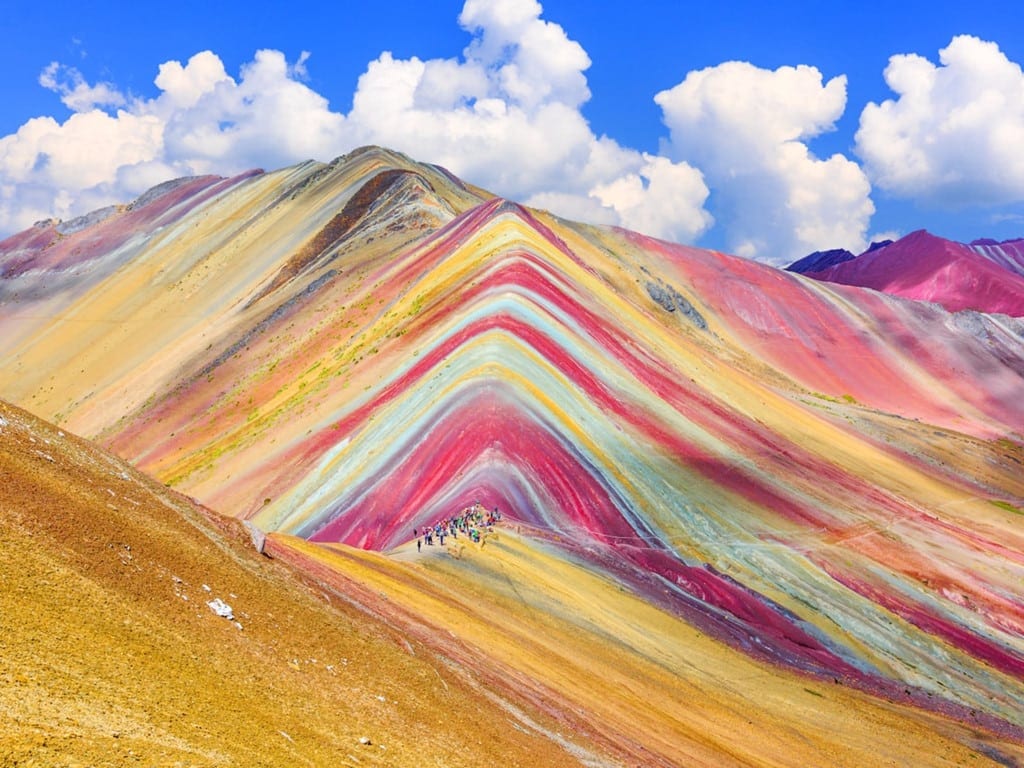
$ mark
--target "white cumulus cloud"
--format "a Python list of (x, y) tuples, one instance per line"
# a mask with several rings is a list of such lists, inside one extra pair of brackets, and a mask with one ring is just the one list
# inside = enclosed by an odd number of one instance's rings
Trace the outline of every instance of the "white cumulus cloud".
[(944, 207), (1010, 203), (1024, 200), (1024, 75), (1019, 64), (1009, 60), (996, 44), (963, 34), (939, 52), (939, 66), (916, 53), (892, 56), (883, 76), (897, 98), (869, 104), (862, 111), (855, 147), (874, 183), (893, 194)]
[(467, 0), (458, 21), (471, 38), (461, 55), (439, 60), (399, 59), (384, 51), (359, 79), (350, 114), (332, 111), (326, 99), (306, 85), (309, 52), (290, 64), (280, 51), (262, 50), (233, 78), (215, 52), (201, 51), (185, 62), (161, 63), (154, 81), (159, 93), (151, 99), (129, 98), (108, 82), (91, 85), (74, 69), (54, 63), (40, 75), (41, 84), (57, 93), (74, 114), (62, 123), (46, 116), (28, 121), (16, 133), (0, 138), (0, 231), (12, 232), (42, 217), (75, 215), (96, 206), (126, 200), (166, 177), (203, 173), (231, 174), (251, 167), (275, 168), (310, 158), (329, 159), (367, 142), (392, 147), (421, 160), (439, 163), (471, 182), (527, 204), (549, 207), (556, 213), (624, 226), (669, 239), (693, 241), (713, 222), (703, 207), (709, 192), (699, 171), (687, 163), (652, 157), (593, 133), (579, 108), (591, 97), (584, 71), (591, 65), (588, 55), (559, 25), (541, 18), (542, 8), (536, 0)]
[[(579, 109), (591, 96), (584, 73), (591, 63), (585, 51), (558, 25), (540, 18), (541, 6), (533, 0), (467, 0), (459, 21), (474, 37), (459, 59), (396, 59), (387, 52), (371, 63), (359, 81), (347, 126), (359, 143), (379, 143), (443, 165), (462, 177), (501, 194), (571, 217), (624, 226), (669, 239), (693, 240), (710, 226), (711, 220), (703, 206), (709, 192), (699, 171), (685, 163), (653, 162), (649, 156), (594, 134)], [(612, 192), (625, 184), (635, 187), (633, 195)], [(648, 211), (637, 202), (649, 202)]]
[(703, 202), (708, 193), (702, 177), (693, 173), (691, 167), (685, 164), (675, 163), (664, 157), (644, 154), (644, 164), (637, 170), (608, 183), (596, 186), (591, 195), (609, 207), (619, 212), (622, 218), (630, 222), (630, 228), (642, 232), (664, 232), (673, 239), (684, 240), (687, 233), (705, 231), (713, 222), (711, 215), (693, 201)]
[(858, 164), (839, 153), (825, 159), (814, 156), (805, 141), (832, 129), (846, 105), (846, 77), (838, 76), (825, 83), (818, 69), (805, 65), (766, 70), (745, 62), (734, 61), (689, 73), (681, 83), (656, 95), (671, 136), (665, 150), (673, 157), (701, 168), (713, 195), (715, 213), (724, 230), (729, 249), (741, 255), (778, 264), (787, 263), (814, 250), (838, 247), (861, 250), (874, 206), (870, 198), (870, 183)]
[(77, 112), (89, 110), (96, 106), (120, 106), (126, 103), (125, 97), (111, 83), (99, 83), (95, 85), (89, 85), (79, 71), (75, 67), (66, 66), (54, 61), (43, 70), (38, 79), (40, 85), (59, 94), (63, 103), (70, 109)]
[(994, 43), (959, 35), (940, 51), (938, 65), (915, 53), (892, 56), (884, 76), (896, 98), (866, 105), (861, 114), (855, 150), (864, 167), (843, 154), (816, 156), (811, 141), (833, 129), (847, 107), (846, 76), (826, 80), (815, 66), (784, 66), (771, 71), (737, 60), (689, 72), (680, 83), (655, 95), (668, 131), (658, 154), (642, 152), (594, 132), (581, 110), (590, 98), (589, 55), (558, 23), (545, 19), (538, 0), (466, 0), (457, 21), (468, 37), (464, 50), (444, 59), (400, 58), (383, 51), (360, 75), (348, 114), (337, 111), (309, 83), (316, 60), (305, 50), (292, 62), (280, 51), (260, 50), (236, 72), (228, 72), (215, 51), (200, 51), (186, 61), (167, 61), (156, 67), (153, 96), (139, 97), (110, 82), (89, 82), (77, 68), (54, 61), (41, 71), (38, 84), (54, 93), (71, 113), (65, 120), (38, 115), (0, 139), (0, 237), (48, 216), (68, 218), (100, 206), (127, 200), (169, 177), (208, 173), (231, 174), (255, 167), (277, 168), (311, 158), (327, 160), (366, 143), (389, 146), (420, 160), (441, 164), (466, 180), (501, 195), (572, 218), (626, 227), (670, 240), (694, 242), (713, 227), (731, 252), (780, 265), (825, 248), (864, 249), (873, 212), (872, 184), (893, 196), (946, 207), (1020, 204), (1024, 196), (1024, 73)]
[[(234, 172), (251, 167), (274, 168), (312, 157), (331, 158), (343, 137), (344, 117), (331, 111), (327, 100), (294, 77), (294, 71), (280, 51), (262, 50), (257, 52), (254, 60), (242, 67), (239, 82), (222, 75), (222, 64), (208, 51), (194, 56), (171, 86), (164, 67), (156, 84), (171, 88), (144, 108), (161, 117), (165, 124), (163, 157), (193, 173)], [(191, 106), (181, 107), (183, 98), (192, 101)]]
[(306, 58), (291, 67), (279, 51), (258, 51), (253, 61), (244, 66), (237, 82), (226, 73), (221, 60), (208, 50), (197, 54), (184, 64), (174, 61), (161, 65), (155, 81), (160, 93), (152, 99), (129, 98), (109, 84), (89, 85), (75, 69), (50, 64), (40, 76), (40, 83), (58, 93), (73, 113), (62, 123), (51, 117), (31, 118), (15, 132), (0, 139), (0, 232), (13, 232), (45, 217), (67, 218), (101, 206), (126, 201), (153, 185), (176, 176), (209, 173), (232, 173), (253, 167), (276, 167), (311, 157), (332, 157), (341, 139), (344, 116), (330, 111), (327, 100), (296, 79)]

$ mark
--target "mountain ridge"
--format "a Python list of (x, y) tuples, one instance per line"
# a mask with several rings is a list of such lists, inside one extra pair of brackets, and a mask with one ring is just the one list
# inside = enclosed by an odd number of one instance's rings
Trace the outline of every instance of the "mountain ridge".
[(581, 565), (753, 657), (892, 698), (905, 688), (920, 703), (937, 696), (956, 716), (1012, 725), (1023, 702), (1024, 624), (1014, 579), (1024, 560), (1016, 510), (1022, 506), (1024, 323), (1005, 316), (959, 313), (854, 287), (828, 285), (731, 256), (560, 219), (456, 182), (444, 171), (377, 148), (247, 178), (140, 238), (136, 255), (82, 289), (54, 296), (31, 290), (45, 275), (17, 274), (0, 322), (0, 392), (83, 433), (212, 508), (284, 534), (406, 554), (419, 530), (479, 501)]

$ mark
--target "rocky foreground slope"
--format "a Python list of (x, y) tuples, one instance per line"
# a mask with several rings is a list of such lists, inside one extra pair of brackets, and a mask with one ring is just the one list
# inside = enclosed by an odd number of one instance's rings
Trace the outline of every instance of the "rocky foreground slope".
[(157, 483), (101, 450), (16, 408), (0, 403), (0, 734), (0, 765), (252, 765), (543, 765), (616, 764), (616, 749), (598, 746), (588, 724), (555, 721), (510, 686), (462, 663), (434, 637), (425, 644), (390, 617), (385, 599), (337, 576), (329, 584), (272, 556), (274, 544), (261, 556), (241, 522), (221, 517)]
[[(355, 578), (386, 593), (411, 626), (443, 627), (473, 650), (471, 665), (591, 717), (627, 755), (650, 749), (648, 764), (741, 763), (872, 763), (868, 723), (885, 711), (888, 727), (922, 733), (914, 763), (946, 759), (927, 747), (929, 737), (978, 751), (990, 737), (1004, 742), (991, 755), (1015, 754), (1024, 728), (1024, 533), (1024, 323), (1004, 316), (957, 312), (851, 287), (825, 284), (729, 256), (566, 221), (492, 197), (433, 167), (372, 147), (326, 164), (310, 163), (271, 173), (184, 181), (72, 226), (47, 222), (0, 245), (0, 395), (91, 438), (209, 507), (268, 529), (279, 557), (324, 580)], [(476, 503), (503, 512), (506, 528), (482, 550), (414, 549), (417, 532)], [(644, 714), (653, 700), (665, 717)]]

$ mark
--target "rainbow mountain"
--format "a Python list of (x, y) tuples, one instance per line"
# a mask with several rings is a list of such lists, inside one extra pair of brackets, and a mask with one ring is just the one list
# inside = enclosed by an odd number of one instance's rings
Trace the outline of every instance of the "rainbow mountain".
[[(869, 764), (909, 737), (919, 764), (939, 763), (949, 741), (999, 763), (1024, 759), (1024, 320), (962, 311), (819, 281), (730, 256), (565, 220), (495, 197), (435, 167), (380, 148), (364, 148), (327, 164), (311, 162), (269, 173), (185, 179), (160, 186), (133, 202), (69, 222), (45, 222), (0, 244), (0, 396), (106, 448), (162, 482), (215, 510), (270, 531), (278, 556), (323, 579), (357, 578), (405, 606), (407, 621), (439, 628), (475, 648), (500, 649), (509, 673), (596, 718), (649, 764)], [(499, 534), (485, 546), (416, 547), (421, 530), (476, 504), (503, 514)], [(881, 736), (865, 735), (880, 711), (891, 728)], [(694, 707), (685, 692), (699, 690), (708, 708)], [(685, 659), (700, 643), (700, 670)], [(720, 725), (699, 736), (712, 711)]]

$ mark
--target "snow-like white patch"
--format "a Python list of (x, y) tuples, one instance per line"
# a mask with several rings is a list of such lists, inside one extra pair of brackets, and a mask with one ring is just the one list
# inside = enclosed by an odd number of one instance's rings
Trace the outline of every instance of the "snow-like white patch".
[(214, 600), (207, 602), (208, 607), (216, 614), (231, 621), (234, 621), (234, 615), (231, 606), (225, 603), (219, 598), (215, 598)]

